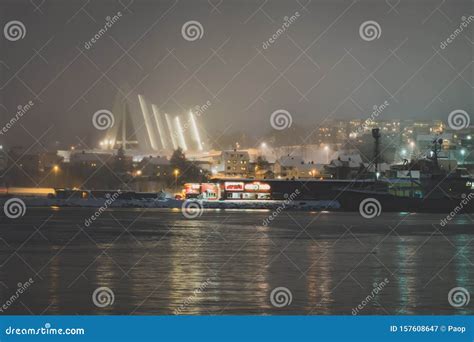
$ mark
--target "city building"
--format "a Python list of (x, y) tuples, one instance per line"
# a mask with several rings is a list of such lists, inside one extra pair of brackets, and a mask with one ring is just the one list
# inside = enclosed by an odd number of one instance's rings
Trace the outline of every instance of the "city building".
[(250, 156), (248, 152), (243, 150), (238, 150), (234, 149), (229, 151), (222, 151), (215, 164), (213, 168), (213, 174), (220, 174), (226, 177), (240, 177), (244, 178), (248, 177), (249, 173)]
[(135, 167), (136, 171), (135, 170), (135, 175), (144, 176), (150, 176), (159, 177), (171, 175), (173, 171), (169, 161), (166, 157), (162, 156), (152, 157), (151, 156), (142, 159)]
[(55, 152), (45, 152), (39, 154), (39, 162), (38, 160), (39, 167), (39, 171), (42, 172), (47, 171), (52, 169), (56, 166), (63, 162), (63, 158), (60, 156)]
[(325, 167), (328, 173), (332, 175), (332, 178), (339, 179), (349, 179), (356, 178), (358, 174), (364, 172), (365, 166), (360, 155), (358, 154), (340, 154), (337, 159), (334, 159), (327, 165)]
[(324, 175), (324, 164), (317, 164), (313, 162), (305, 163), (301, 156), (292, 156), (288, 155), (280, 158), (275, 162), (274, 171), (276, 177), (283, 179), (303, 179), (322, 178)]

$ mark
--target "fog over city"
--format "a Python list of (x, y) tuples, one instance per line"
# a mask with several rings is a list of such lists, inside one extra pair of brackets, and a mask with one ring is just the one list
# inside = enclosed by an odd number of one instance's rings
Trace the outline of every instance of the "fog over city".
[(74, 341), (260, 341), (410, 341), (472, 341), (474, 274), (474, 0), (0, 0), (0, 316), (0, 341), (13, 341), (19, 335), (75, 334)]
[[(141, 94), (161, 112), (174, 116), (210, 102), (209, 108), (198, 118), (204, 140), (213, 140), (220, 136), (237, 132), (247, 134), (251, 143), (272, 130), (270, 119), (275, 110), (285, 110), (291, 114), (293, 128), (304, 128), (309, 133), (330, 120), (367, 118), (376, 106), (389, 103), (377, 119), (425, 120), (438, 119), (446, 123), (449, 112), (458, 109), (473, 113), (473, 26), (468, 20), (473, 8), (473, 1), (310, 1), (306, 0), (290, 1), (206, 1), (43, 1), (3, 0), (0, 15), (2, 25), (15, 19), (24, 23), (25, 35), (21, 40), (0, 39), (0, 113), (3, 125), (15, 115), (18, 106), (33, 102), (32, 108), (0, 139), (3, 144), (29, 146), (37, 141), (48, 146), (64, 147), (82, 142), (89, 147), (97, 147), (104, 134), (92, 126), (92, 116), (100, 109), (112, 110), (117, 98), (126, 98), (133, 112), (141, 111), (137, 95)], [(375, 37), (363, 37), (361, 24), (376, 21)], [(186, 36), (184, 25), (188, 22), (197, 22), (197, 37)], [(303, 136), (294, 136), (295, 143), (302, 143)], [(106, 26), (106, 33), (99, 33)]]

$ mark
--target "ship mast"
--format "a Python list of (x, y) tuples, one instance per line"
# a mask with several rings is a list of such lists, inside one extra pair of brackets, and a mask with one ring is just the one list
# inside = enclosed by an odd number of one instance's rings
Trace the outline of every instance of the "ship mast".
[(378, 166), (378, 160), (380, 145), (380, 136), (381, 138), (380, 129), (378, 128), (373, 128), (372, 131), (372, 135), (375, 140), (374, 157), (375, 171), (375, 175), (376, 181), (378, 178), (378, 171), (379, 173)]
[(436, 170), (439, 170), (438, 153), (439, 152), (441, 151), (441, 147), (443, 143), (443, 139), (441, 138), (435, 138), (433, 142), (433, 148), (432, 153), (433, 151), (432, 157), (430, 158), (433, 162), (435, 171)]

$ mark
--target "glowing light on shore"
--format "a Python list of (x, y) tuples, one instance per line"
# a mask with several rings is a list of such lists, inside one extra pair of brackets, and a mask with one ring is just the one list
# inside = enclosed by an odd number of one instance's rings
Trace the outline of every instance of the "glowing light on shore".
[(183, 151), (187, 151), (187, 146), (185, 140), (184, 133), (183, 135), (183, 130), (180, 119), (177, 115), (177, 117), (175, 117), (176, 126), (179, 140), (179, 144)]
[(152, 110), (160, 138), (161, 144), (164, 149), (165, 149), (169, 146), (167, 146), (165, 132), (160, 115), (158, 108), (155, 104), (152, 104)]
[(165, 119), (167, 124), (171, 139), (174, 151), (175, 150), (176, 150), (178, 146), (176, 140), (176, 138), (174, 132), (172, 123), (170, 118), (168, 114), (165, 113)]
[(197, 147), (199, 151), (203, 151), (203, 148), (201, 139), (193, 112), (191, 110), (189, 113), (192, 131), (193, 131), (194, 139), (197, 144)]
[(150, 145), (153, 150), (158, 150), (158, 147), (156, 141), (155, 131), (154, 131), (149, 112), (144, 98), (142, 95), (138, 95), (140, 105), (144, 120), (146, 128), (150, 142)]

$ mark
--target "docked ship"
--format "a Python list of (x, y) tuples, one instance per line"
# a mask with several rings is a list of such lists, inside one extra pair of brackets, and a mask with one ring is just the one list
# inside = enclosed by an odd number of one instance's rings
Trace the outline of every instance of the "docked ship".
[(385, 177), (378, 179), (377, 165), (378, 145), (380, 134), (378, 129), (374, 129), (372, 134), (375, 139), (375, 155), (374, 159), (376, 172), (375, 182), (363, 189), (351, 187), (336, 189), (339, 191), (338, 200), (344, 210), (357, 210), (364, 199), (373, 198), (379, 202), (384, 211), (431, 212), (450, 212), (456, 209), (456, 212), (474, 212), (474, 203), (473, 182), (468, 174), (463, 174), (460, 169), (448, 170), (441, 168), (438, 159), (443, 140), (436, 137), (433, 141), (433, 148), (425, 158), (404, 162), (401, 167), (395, 168)]

